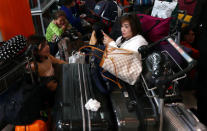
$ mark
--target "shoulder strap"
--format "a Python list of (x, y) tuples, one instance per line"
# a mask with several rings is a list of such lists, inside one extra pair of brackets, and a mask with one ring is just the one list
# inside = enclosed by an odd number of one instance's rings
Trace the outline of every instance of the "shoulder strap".
[(35, 78), (36, 76), (37, 78), (34, 82), (33, 84), (41, 82), (40, 81), (40, 79), (38, 71), (38, 65), (33, 53), (32, 51), (32, 58), (34, 62), (34, 67), (35, 71), (34, 69), (35, 74)]

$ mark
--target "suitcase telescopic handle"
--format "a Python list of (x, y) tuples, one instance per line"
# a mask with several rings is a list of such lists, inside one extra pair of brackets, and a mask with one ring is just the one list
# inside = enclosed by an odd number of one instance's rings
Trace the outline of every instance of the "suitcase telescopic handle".
[[(155, 86), (158, 87), (162, 87), (163, 89), (163, 91), (167, 89), (164, 88), (168, 88), (164, 86), (166, 85), (175, 79), (183, 75), (188, 72), (196, 65), (197, 61), (195, 60), (191, 57), (177, 44), (175, 42), (171, 37), (172, 36), (168, 36), (156, 42), (149, 45), (145, 45), (140, 47), (138, 50), (142, 55), (143, 56), (145, 56), (149, 54), (152, 50), (152, 48), (158, 44), (163, 41), (166, 41), (173, 46), (180, 55), (187, 61), (188, 65), (187, 67), (180, 71), (172, 75), (165, 77), (167, 76), (162, 76), (156, 79), (155, 82)], [(164, 91), (163, 93), (159, 92), (162, 94), (160, 97), (164, 97)]]

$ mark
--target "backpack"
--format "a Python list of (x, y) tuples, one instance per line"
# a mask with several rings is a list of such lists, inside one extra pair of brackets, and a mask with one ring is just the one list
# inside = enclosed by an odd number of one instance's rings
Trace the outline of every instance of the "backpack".
[(94, 11), (96, 15), (106, 20), (108, 20), (114, 22), (116, 19), (118, 15), (118, 5), (115, 1), (111, 0), (101, 0), (103, 1), (99, 1), (95, 6)]
[[(169, 35), (170, 28), (170, 24), (171, 18), (166, 18), (166, 19), (154, 17), (149, 15), (141, 14), (137, 14), (138, 17), (141, 23), (141, 26), (144, 34), (143, 34), (148, 41), (151, 42), (155, 42)], [(162, 42), (162, 44), (165, 43), (167, 42)]]

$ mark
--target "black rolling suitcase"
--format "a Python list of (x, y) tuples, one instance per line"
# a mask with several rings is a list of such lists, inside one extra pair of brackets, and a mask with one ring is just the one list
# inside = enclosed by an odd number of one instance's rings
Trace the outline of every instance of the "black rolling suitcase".
[(117, 120), (117, 130), (120, 131), (128, 131), (128, 130), (132, 131), (136, 131), (138, 130), (140, 126), (140, 122), (137, 117), (136, 113), (134, 111), (132, 112), (129, 111), (126, 104), (127, 104), (128, 94), (123, 95), (125, 94), (120, 90), (116, 90), (116, 91), (111, 92), (110, 96), (112, 104), (113, 109)]
[(113, 109), (117, 120), (118, 131), (130, 131), (128, 130), (135, 131), (153, 131), (158, 130), (158, 121), (159, 123), (158, 117), (159, 119), (155, 105), (151, 99), (147, 97), (142, 89), (143, 88), (139, 88), (136, 86), (131, 86), (127, 84), (121, 84), (124, 86), (123, 89), (116, 89), (111, 92), (110, 96), (112, 104)]
[[(60, 131), (66, 130), (79, 131), (107, 131), (114, 130), (113, 122), (111, 117), (112, 109), (108, 103), (107, 98), (99, 93), (93, 85), (90, 75), (90, 66), (87, 64), (64, 64), (66, 65), (62, 65), (61, 70), (60, 76), (62, 76), (61, 80), (60, 85), (57, 89), (54, 111), (55, 112), (54, 117), (54, 129)], [(101, 103), (101, 106), (99, 110), (95, 112), (86, 110), (85, 106), (86, 102), (91, 98), (95, 99)]]

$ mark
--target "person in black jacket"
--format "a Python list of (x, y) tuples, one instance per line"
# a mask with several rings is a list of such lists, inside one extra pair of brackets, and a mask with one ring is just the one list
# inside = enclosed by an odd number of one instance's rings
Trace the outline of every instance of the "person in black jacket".
[(198, 61), (198, 77), (199, 83), (197, 93), (197, 109), (198, 117), (202, 123), (204, 123), (207, 127), (207, 110), (206, 103), (207, 105), (206, 99), (207, 101), (207, 94), (206, 96), (207, 90), (207, 65), (206, 61), (207, 55), (207, 0), (197, 0), (197, 2), (192, 19), (190, 25), (192, 29), (199, 29), (200, 34), (198, 36), (197, 44), (199, 52), (200, 52), (200, 57)]

